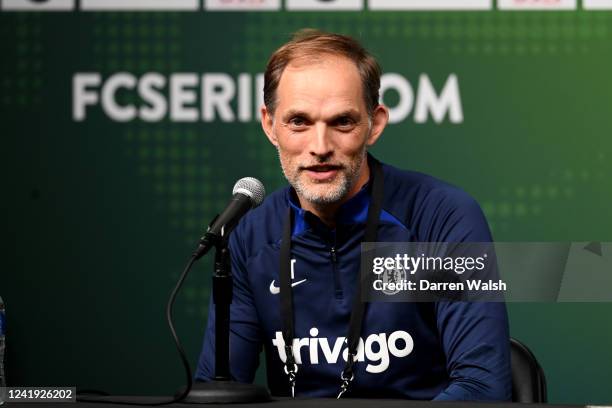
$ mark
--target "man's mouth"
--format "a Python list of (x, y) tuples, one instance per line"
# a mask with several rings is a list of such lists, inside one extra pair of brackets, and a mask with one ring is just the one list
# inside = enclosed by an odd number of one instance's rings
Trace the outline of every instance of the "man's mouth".
[(310, 178), (321, 181), (333, 178), (342, 167), (342, 166), (338, 165), (323, 164), (317, 165), (303, 167), (303, 169), (307, 174)]

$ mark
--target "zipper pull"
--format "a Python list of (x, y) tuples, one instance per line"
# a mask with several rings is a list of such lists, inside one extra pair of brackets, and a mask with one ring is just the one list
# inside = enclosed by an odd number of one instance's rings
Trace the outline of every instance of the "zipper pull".
[(331, 247), (330, 251), (332, 262), (336, 263), (337, 262), (336, 251), (335, 247)]

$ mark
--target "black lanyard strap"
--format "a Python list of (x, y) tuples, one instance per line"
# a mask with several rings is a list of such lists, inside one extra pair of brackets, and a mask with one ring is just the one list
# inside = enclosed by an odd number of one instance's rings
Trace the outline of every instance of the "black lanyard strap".
[(291, 245), (291, 240), (293, 220), (293, 212), (290, 206), (283, 227), (283, 235), (280, 250), (280, 275), (279, 279), (281, 311), (281, 315), (283, 322), (283, 337), (285, 345), (286, 362), (284, 368), (286, 374), (288, 375), (289, 385), (291, 389), (292, 399), (295, 395), (295, 379), (298, 369), (293, 352), (294, 325), (293, 306), (293, 299), (291, 287), (291, 274), (290, 267)]
[[(285, 345), (286, 362), (284, 368), (285, 372), (288, 376), (292, 397), (295, 397), (295, 380), (298, 369), (293, 352), (294, 324), (294, 315), (291, 282), (290, 258), (291, 254), (291, 240), (293, 220), (293, 210), (289, 207), (283, 227), (283, 233), (280, 250), (280, 292), (281, 314), (283, 325), (283, 337)], [(363, 291), (367, 284), (371, 274), (364, 274), (357, 287), (352, 308), (347, 339), (348, 355), (347, 361), (341, 375), (342, 382), (338, 399), (347, 391), (354, 377), (353, 367), (356, 359), (363, 319), (367, 303), (362, 300)], [(363, 242), (377, 242), (377, 232), (382, 206), (384, 191), (384, 180), (381, 162), (368, 155), (368, 161), (371, 171), (370, 182), (371, 198), (368, 210), (366, 228)]]

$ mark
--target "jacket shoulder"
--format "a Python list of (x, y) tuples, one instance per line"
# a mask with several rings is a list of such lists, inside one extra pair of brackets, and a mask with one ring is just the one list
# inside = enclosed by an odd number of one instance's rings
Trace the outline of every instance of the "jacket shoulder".
[(442, 242), (451, 239), (458, 240), (469, 235), (470, 239), (486, 241), (490, 241), (490, 235), (486, 221), (479, 205), (473, 197), (460, 188), (429, 175), (414, 171), (402, 170), (389, 165), (384, 165), (385, 183), (385, 189), (384, 208), (413, 232), (414, 238), (418, 241)]
[(230, 246), (240, 251), (244, 258), (248, 258), (253, 254), (257, 253), (265, 246), (273, 244), (280, 240), (282, 229), (282, 225), (284, 221), (288, 206), (287, 200), (288, 186), (275, 191), (266, 197), (260, 206), (248, 212), (241, 220), (230, 236)]

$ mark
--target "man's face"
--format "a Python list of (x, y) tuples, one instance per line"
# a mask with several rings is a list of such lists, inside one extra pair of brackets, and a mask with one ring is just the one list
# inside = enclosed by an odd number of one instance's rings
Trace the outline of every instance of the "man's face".
[[(314, 61), (289, 64), (283, 72), (277, 90), (277, 106), (273, 116), (263, 108), (262, 113), (262, 122), (268, 138), (277, 147), (283, 172), (301, 199), (317, 206), (338, 202), (354, 194), (367, 180), (366, 147), (374, 143), (385, 125), (373, 124), (368, 115), (362, 92), (361, 79), (355, 63), (343, 57), (325, 55)], [(386, 109), (383, 116), (386, 125)]]

